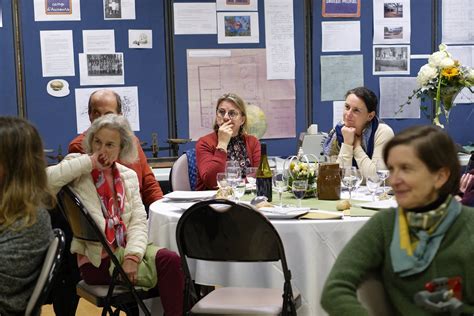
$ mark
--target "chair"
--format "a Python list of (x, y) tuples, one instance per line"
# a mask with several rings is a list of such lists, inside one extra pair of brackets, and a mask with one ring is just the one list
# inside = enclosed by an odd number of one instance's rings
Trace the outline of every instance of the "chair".
[[(287, 265), (283, 244), (276, 230), (268, 219), (249, 205), (239, 204), (226, 200), (209, 200), (195, 204), (184, 212), (177, 224), (176, 239), (185, 275), (184, 309), (188, 315), (197, 314), (254, 314), (277, 315), (296, 315), (296, 308), (300, 301), (299, 293), (293, 293), (291, 282), (291, 273)], [(263, 288), (246, 288), (224, 287), (217, 288), (204, 297), (198, 297), (194, 288), (188, 265), (187, 258), (210, 261), (231, 262), (267, 262), (280, 261), (284, 278), (284, 283), (282, 287), (277, 289)]]
[(65, 244), (66, 243), (64, 233), (59, 229), (54, 229), (54, 238), (51, 242), (45, 255), (44, 262), (32, 294), (28, 302), (25, 312), (25, 316), (38, 315), (41, 307), (45, 301), (51, 288), (51, 285), (57, 273), (64, 254)]
[(172, 167), (170, 174), (170, 181), (171, 191), (194, 191), (196, 186), (197, 178), (197, 170), (196, 163), (195, 150), (194, 148), (187, 151), (180, 156), (175, 162)]
[[(88, 285), (82, 279), (77, 285), (76, 290), (78, 295), (98, 307), (103, 307), (102, 315), (119, 315), (119, 311), (136, 302), (146, 316), (151, 314), (142, 300), (157, 296), (156, 292), (141, 290), (139, 287), (135, 288), (128, 278), (116, 257), (109, 246), (102, 232), (96, 224), (89, 213), (80, 200), (68, 186), (64, 186), (58, 194), (58, 200), (60, 207), (70, 226), (75, 238), (81, 239), (87, 241), (100, 242), (110, 258), (115, 267), (110, 285)], [(117, 284), (119, 275), (122, 281), (120, 285)], [(110, 307), (116, 307), (115, 311)]]
[(357, 292), (358, 300), (367, 308), (369, 316), (384, 315), (388, 316), (393, 315), (392, 310), (393, 310), (387, 297), (385, 289), (380, 277), (375, 273), (370, 273), (358, 287)]

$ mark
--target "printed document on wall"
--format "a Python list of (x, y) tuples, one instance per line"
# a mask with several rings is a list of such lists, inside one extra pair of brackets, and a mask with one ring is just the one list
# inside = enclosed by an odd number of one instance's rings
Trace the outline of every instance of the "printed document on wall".
[(73, 49), (73, 41), (72, 30), (64, 30), (62, 31), (40, 31), (41, 54), (42, 68), (42, 73), (43, 77), (66, 76), (75, 76)]
[(108, 29), (106, 30), (83, 30), (83, 53), (115, 53), (115, 48), (114, 29)]
[(411, 35), (411, 19), (410, 0), (399, 0), (395, 1), (389, 0), (373, 0), (373, 9), (374, 31), (373, 44), (409, 44)]
[[(139, 111), (138, 90), (137, 86), (129, 86), (125, 87), (108, 87), (120, 95), (122, 106), (122, 112), (129, 122), (133, 131), (140, 131), (139, 115)], [(79, 88), (75, 90), (76, 115), (77, 131), (78, 134), (82, 133), (90, 127), (90, 122), (88, 114), (88, 101), (90, 96), (93, 92), (103, 88)]]
[(321, 56), (321, 101), (344, 100), (344, 96), (347, 91), (352, 88), (364, 85), (363, 70), (363, 55), (327, 55), (325, 56)]
[(442, 42), (446, 44), (474, 44), (474, 28), (473, 24), (474, 18), (474, 1), (470, 0), (442, 0)]
[(335, 22), (322, 22), (322, 51), (325, 52), (352, 51), (360, 51), (360, 36), (361, 32), (360, 27), (360, 21), (339, 21)]
[(420, 99), (413, 97), (411, 99), (410, 104), (406, 104), (409, 97), (413, 95), (413, 91), (419, 87), (415, 77), (379, 77), (380, 87), (380, 118), (393, 118), (397, 119), (404, 118), (402, 119), (411, 118), (420, 118)]
[(336, 126), (338, 123), (342, 121), (343, 117), (345, 102), (346, 101), (333, 101), (333, 125), (331, 126)]
[(293, 5), (293, 0), (268, 0), (264, 2), (265, 8), (265, 31), (266, 47), (267, 69), (267, 80), (280, 79), (295, 79), (295, 63), (294, 40)]
[(217, 34), (216, 13), (216, 3), (174, 3), (174, 29), (175, 35), (192, 34)]

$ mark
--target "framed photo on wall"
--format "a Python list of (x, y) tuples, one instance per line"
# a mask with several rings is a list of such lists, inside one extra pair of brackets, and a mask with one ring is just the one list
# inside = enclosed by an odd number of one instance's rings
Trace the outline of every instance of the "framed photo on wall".
[(322, 0), (322, 17), (360, 17), (360, 0)]

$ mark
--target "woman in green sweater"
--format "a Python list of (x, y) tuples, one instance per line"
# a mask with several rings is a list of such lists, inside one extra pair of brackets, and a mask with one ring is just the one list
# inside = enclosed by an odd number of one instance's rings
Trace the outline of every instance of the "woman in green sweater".
[(383, 154), (384, 160), (390, 172), (390, 182), (399, 206), (398, 209), (383, 210), (371, 218), (347, 244), (338, 257), (326, 282), (321, 301), (323, 308), (331, 315), (368, 315), (368, 312), (357, 299), (356, 290), (369, 274), (375, 273), (381, 278), (388, 300), (395, 315), (428, 315), (432, 313), (424, 308), (416, 305), (414, 298), (415, 294), (425, 289), (425, 284), (437, 278), (445, 277), (449, 278), (461, 277), (463, 313), (474, 314), (474, 225), (474, 209), (462, 205), (452, 197), (459, 191), (460, 169), (455, 146), (447, 134), (433, 126), (416, 126), (403, 131), (387, 143)]

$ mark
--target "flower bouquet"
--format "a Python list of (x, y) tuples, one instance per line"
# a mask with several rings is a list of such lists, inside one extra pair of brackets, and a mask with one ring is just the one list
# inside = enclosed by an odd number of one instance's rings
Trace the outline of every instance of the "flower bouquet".
[(474, 70), (469, 67), (461, 65), (458, 60), (453, 59), (445, 44), (441, 44), (438, 51), (430, 55), (428, 63), (421, 67), (417, 76), (417, 81), (419, 86), (408, 99), (406, 103), (400, 106), (399, 112), (401, 112), (406, 104), (410, 104), (413, 97), (416, 97), (424, 101), (427, 96), (435, 101), (435, 114), (432, 122), (440, 127), (444, 127), (440, 122), (439, 118), (440, 114), (444, 113), (447, 124), (449, 120), (449, 114), (453, 106), (453, 102), (458, 94), (463, 88), (467, 88), (472, 92), (474, 92), (472, 88), (474, 85)]

